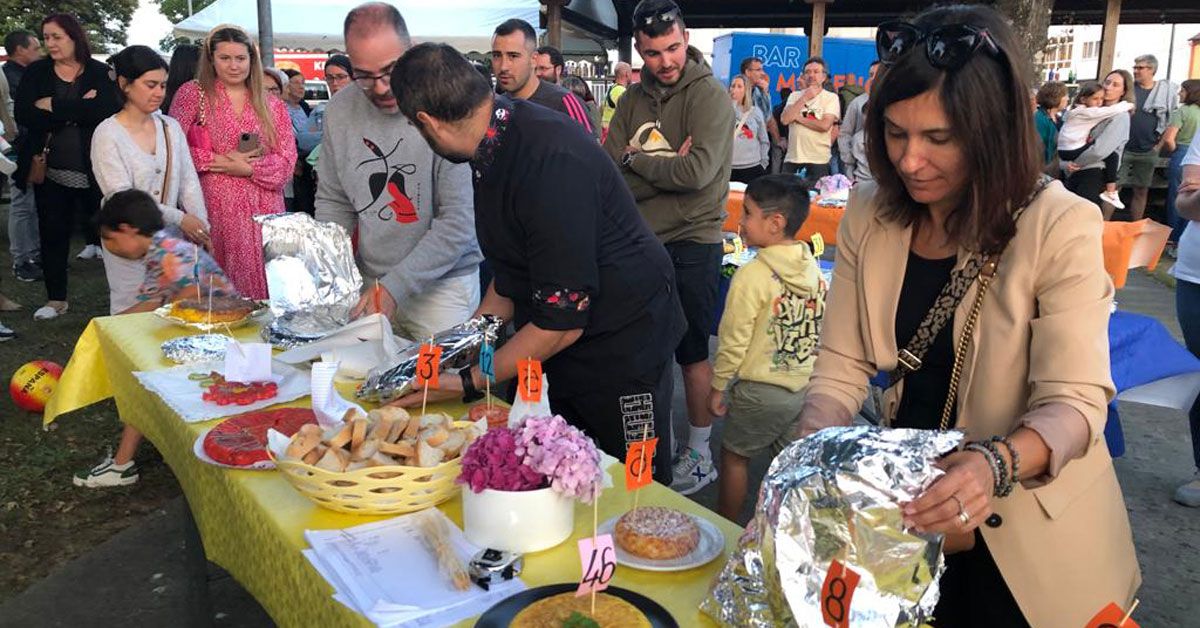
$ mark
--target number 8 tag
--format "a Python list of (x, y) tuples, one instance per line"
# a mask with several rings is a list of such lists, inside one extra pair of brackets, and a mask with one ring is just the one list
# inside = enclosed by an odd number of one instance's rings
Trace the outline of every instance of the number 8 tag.
[(820, 597), (821, 603), (822, 617), (826, 625), (836, 628), (849, 628), (850, 606), (855, 589), (861, 578), (859, 574), (846, 566), (840, 561), (834, 559), (829, 566), (826, 578), (823, 584)]

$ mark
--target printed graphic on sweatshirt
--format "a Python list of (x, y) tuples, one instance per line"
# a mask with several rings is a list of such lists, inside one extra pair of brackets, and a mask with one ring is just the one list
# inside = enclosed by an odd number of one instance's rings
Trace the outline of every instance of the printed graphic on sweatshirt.
[(810, 297), (797, 294), (785, 288), (772, 304), (771, 316), (768, 322), (768, 333), (773, 343), (772, 370), (787, 370), (801, 367), (814, 355), (818, 340), (821, 322), (824, 314), (826, 286), (823, 278), (818, 284), (816, 294)]
[(377, 214), (380, 220), (388, 221), (393, 219), (400, 223), (412, 223), (418, 220), (416, 207), (407, 193), (405, 175), (413, 175), (416, 171), (416, 164), (391, 163), (390, 160), (397, 151), (403, 139), (397, 141), (394, 147), (385, 154), (374, 141), (364, 137), (362, 143), (376, 156), (357, 164), (359, 169), (370, 166), (369, 170), (373, 170), (368, 177), (368, 186), (372, 199), (367, 205), (355, 210), (360, 214), (375, 206), (382, 199), (384, 203), (378, 206)]

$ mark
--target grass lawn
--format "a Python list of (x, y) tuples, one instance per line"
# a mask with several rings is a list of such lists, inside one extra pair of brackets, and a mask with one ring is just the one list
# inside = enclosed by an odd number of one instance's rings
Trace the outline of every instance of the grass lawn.
[[(151, 444), (144, 444), (138, 456), (141, 480), (133, 486), (113, 489), (85, 489), (72, 486), (72, 474), (98, 463), (109, 447), (115, 447), (121, 430), (112, 400), (60, 417), (48, 432), (42, 429), (41, 416), (21, 411), (6, 393), (0, 396), (0, 505), (0, 571), (0, 602), (11, 598), (64, 563), (84, 553), (180, 493), (180, 487)], [(82, 246), (82, 241), (71, 247), (70, 312), (54, 321), (34, 322), (31, 313), (45, 302), (44, 286), (39, 283), (21, 283), (13, 278), (6, 230), (7, 200), (0, 210), (0, 291), (25, 306), (21, 312), (0, 313), (0, 321), (17, 331), (17, 339), (0, 344), (0, 374), (6, 383), (19, 366), (30, 360), (45, 359), (66, 366), (77, 338), (91, 317), (108, 314), (107, 285), (100, 260), (76, 260), (73, 256)]]

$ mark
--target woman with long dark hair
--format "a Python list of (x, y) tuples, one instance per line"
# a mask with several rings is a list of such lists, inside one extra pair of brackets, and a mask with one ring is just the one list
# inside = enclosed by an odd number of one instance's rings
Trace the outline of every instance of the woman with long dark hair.
[(1109, 371), (1107, 327), (1114, 288), (1102, 265), (1101, 218), (1097, 208), (1041, 174), (1041, 148), (1033, 122), (1022, 50), (1005, 18), (982, 4), (929, 8), (911, 21), (880, 24), (876, 48), (885, 67), (873, 85), (866, 130), (870, 166), (876, 181), (855, 186), (838, 235), (837, 258), (816, 362), (799, 422), (802, 435), (830, 425), (849, 425), (868, 394), (870, 377), (881, 370), (890, 374), (882, 402), (882, 423), (893, 428), (963, 430), (966, 445), (942, 458), (943, 475), (903, 508), (903, 527), (914, 532), (945, 535), (946, 567), (932, 623), (936, 626), (1082, 626), (1111, 602), (1127, 609), (1141, 581), (1124, 502), (1103, 437), (1107, 404), (1115, 394)]
[(198, 68), (200, 53), (199, 47), (189, 44), (180, 44), (175, 49), (171, 57), (168, 69), (165, 95), (161, 108), (163, 112), (169, 112), (174, 99), (175, 94), (183, 84), (195, 78)]
[(264, 92), (264, 73), (256, 45), (241, 27), (223, 24), (213, 29), (205, 38), (197, 78), (180, 87), (170, 113), (184, 129), (204, 193), (211, 230), (214, 257), (242, 295), (256, 300), (268, 297), (262, 252), (261, 228), (254, 220), (254, 216), (284, 212), (283, 188), (291, 178), (297, 150), (291, 122), (283, 101)]
[[(1068, 190), (1100, 206), (1103, 216), (1107, 221), (1115, 208), (1101, 199), (1101, 195), (1105, 190), (1105, 159), (1114, 153), (1121, 155), (1129, 139), (1131, 119), (1128, 115), (1112, 117), (1096, 125), (1091, 132), (1091, 144), (1082, 154), (1062, 164), (1067, 175), (1066, 186)], [(1101, 83), (1104, 93), (1102, 105), (1111, 106), (1122, 101), (1133, 103), (1134, 99), (1132, 74), (1125, 70), (1114, 70), (1107, 75)]]
[(74, 17), (66, 14), (53, 14), (42, 20), (42, 36), (49, 56), (28, 66), (15, 99), (16, 122), (27, 129), (27, 135), (20, 148), (17, 171), (13, 179), (20, 188), (33, 185), (38, 214), (40, 247), (48, 302), (34, 313), (34, 320), (54, 319), (67, 311), (67, 268), (71, 234), (77, 219), (84, 221), (88, 244), (78, 257), (100, 258), (99, 237), (89, 220), (99, 207), (100, 193), (93, 176), (90, 149), (92, 134), (98, 124), (120, 108), (107, 65), (91, 58), (91, 49), (85, 33)]

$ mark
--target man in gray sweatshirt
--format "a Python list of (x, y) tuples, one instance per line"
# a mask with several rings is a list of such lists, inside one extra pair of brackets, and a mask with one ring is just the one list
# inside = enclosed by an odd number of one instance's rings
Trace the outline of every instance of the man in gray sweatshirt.
[(352, 10), (345, 20), (344, 35), (357, 86), (342, 90), (327, 104), (315, 204), (317, 220), (336, 222), (346, 228), (355, 240), (357, 261), (364, 276), (364, 292), (352, 315), (359, 316), (379, 311), (394, 318), (401, 334), (417, 341), (467, 320), (477, 307), (480, 299), (478, 269), (481, 258), (475, 232), (470, 166), (451, 162), (435, 155), (416, 129), (398, 111), (388, 73), (411, 43), (403, 18), (394, 7), (381, 3), (366, 3)]

